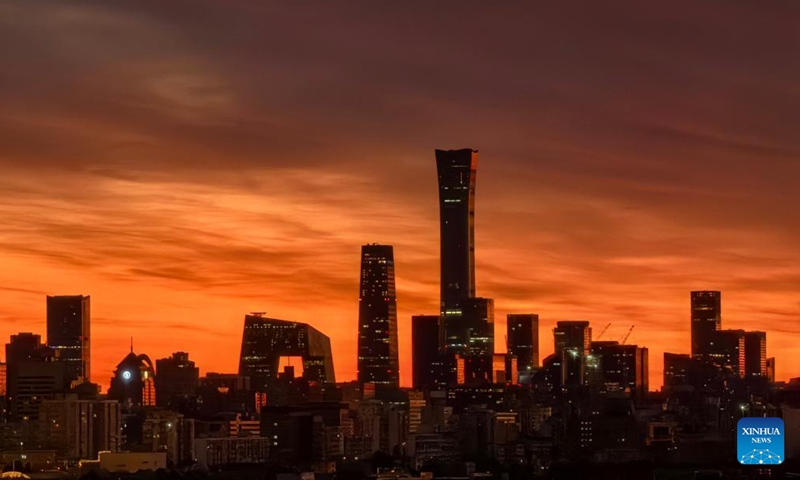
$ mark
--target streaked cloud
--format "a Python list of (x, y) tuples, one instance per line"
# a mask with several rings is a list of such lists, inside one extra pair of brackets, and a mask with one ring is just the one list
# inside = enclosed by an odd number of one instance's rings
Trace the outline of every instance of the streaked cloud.
[(0, 270), (0, 336), (26, 330), (44, 332), (44, 294), (91, 293), (94, 319), (94, 377), (104, 384), (133, 336), (136, 348), (157, 359), (179, 349), (188, 350), (204, 370), (235, 371), (243, 313), (254, 311), (310, 322), (333, 337), (339, 378), (354, 377), (359, 246), (370, 241), (396, 245), (403, 380), (410, 381), (410, 315), (435, 312), (438, 301), (438, 213), (433, 148), (475, 147), (481, 150), (477, 191), (477, 293), (497, 299), (498, 344), (502, 344), (505, 312), (533, 311), (542, 314), (542, 352), (552, 351), (549, 330), (558, 319), (587, 318), (598, 329), (611, 322), (607, 338), (619, 338), (635, 323), (630, 341), (651, 347), (651, 383), (660, 384), (662, 351), (689, 351), (688, 291), (703, 288), (723, 290), (725, 327), (767, 329), (770, 354), (778, 357), (778, 377), (797, 375), (800, 366), (790, 355), (798, 334), (800, 267), (800, 194), (793, 181), (799, 176), (800, 38), (796, 3), (674, 2), (662, 5), (631, 2), (522, 6), (471, 2), (380, 5), (360, 1), (307, 5), (266, 2), (177, 1), (122, 4), (7, 1), (0, 5)]

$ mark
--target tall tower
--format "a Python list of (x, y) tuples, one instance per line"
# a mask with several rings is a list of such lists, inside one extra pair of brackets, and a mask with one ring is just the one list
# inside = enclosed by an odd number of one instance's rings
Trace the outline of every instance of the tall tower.
[(691, 353), (694, 359), (708, 359), (713, 353), (713, 344), (715, 333), (721, 329), (721, 292), (717, 291), (693, 291), (691, 294)]
[(452, 335), (447, 331), (457, 326), (461, 317), (461, 301), (475, 297), (474, 235), (474, 210), (476, 174), (478, 151), (470, 149), (458, 150), (435, 150), (438, 174), (440, 213), (440, 313), (441, 317), (439, 337), (440, 345), (446, 349), (461, 337), (461, 334)]
[(358, 368), (358, 380), (362, 383), (374, 383), (394, 387), (399, 387), (399, 373), (397, 323), (397, 313), (393, 251), (393, 247), (388, 245), (369, 244), (362, 246), (361, 257), (361, 271), (359, 307)]
[(90, 375), (90, 297), (81, 295), (75, 296), (47, 296), (47, 343), (55, 352), (56, 360), (64, 363), (68, 382), (72, 382), (81, 378), (88, 383)]
[(529, 374), (533, 368), (539, 366), (539, 316), (536, 314), (507, 314), (507, 343), (508, 353), (517, 356), (518, 369), (522, 375)]
[(439, 328), (439, 315), (414, 315), (412, 319), (412, 372), (413, 386), (418, 389), (431, 387), (439, 381), (441, 374), (437, 369), (439, 354), (438, 334)]

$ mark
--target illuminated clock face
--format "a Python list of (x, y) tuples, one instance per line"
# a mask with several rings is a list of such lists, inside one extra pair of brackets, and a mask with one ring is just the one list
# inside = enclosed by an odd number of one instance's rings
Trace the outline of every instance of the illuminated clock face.
[(130, 379), (131, 377), (131, 373), (129, 371), (125, 371), (122, 373), (122, 377), (126, 380)]

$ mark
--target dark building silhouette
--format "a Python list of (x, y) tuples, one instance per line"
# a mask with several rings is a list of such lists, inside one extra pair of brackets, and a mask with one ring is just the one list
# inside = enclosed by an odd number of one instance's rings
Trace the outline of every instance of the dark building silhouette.
[(767, 357), (766, 332), (760, 331), (745, 332), (745, 376), (749, 378), (767, 378)]
[(90, 296), (77, 295), (75, 296), (48, 296), (46, 300), (47, 304), (47, 343), (55, 352), (57, 361), (64, 363), (68, 382), (74, 382), (82, 379), (87, 382), (90, 380), (90, 360), (91, 356), (90, 343)]
[(591, 355), (596, 356), (599, 360), (597, 364), (601, 371), (602, 381), (606, 384), (604, 389), (609, 390), (617, 388), (629, 394), (631, 398), (638, 403), (644, 401), (649, 390), (649, 377), (648, 373), (649, 361), (649, 352), (647, 348), (634, 345), (627, 345), (614, 341), (591, 342)]
[(440, 314), (443, 320), (440, 324), (440, 341), (443, 347), (448, 348), (458, 343), (462, 337), (459, 321), (461, 314), (461, 302), (475, 296), (474, 235), (474, 212), (477, 151), (470, 149), (435, 151), (438, 175), (440, 216), (440, 295), (441, 305)]
[(259, 313), (245, 316), (239, 367), (239, 375), (250, 377), (252, 388), (259, 391), (265, 391), (267, 384), (278, 377), (280, 361), (281, 357), (301, 357), (303, 362), (303, 379), (321, 383), (335, 383), (335, 378), (330, 338), (307, 324), (298, 322), (268, 318)]
[(669, 388), (688, 385), (690, 384), (690, 373), (693, 366), (693, 359), (691, 355), (683, 354), (669, 353), (665, 352), (663, 358), (664, 358), (663, 377), (663, 384), (665, 388)]
[(521, 375), (527, 374), (539, 365), (539, 318), (537, 314), (507, 314), (507, 345), (508, 353), (517, 356), (517, 368)]
[(777, 360), (773, 357), (771, 357), (766, 359), (766, 374), (769, 382), (774, 384), (775, 380), (776, 365), (775, 360)]
[(556, 354), (560, 354), (565, 350), (574, 350), (581, 356), (589, 355), (591, 343), (591, 329), (589, 321), (559, 321), (554, 331), (554, 350)]
[(133, 347), (130, 352), (117, 366), (111, 379), (108, 395), (109, 399), (118, 401), (123, 411), (129, 411), (143, 407), (156, 406), (156, 374), (152, 362), (148, 356), (143, 354), (138, 355), (133, 352)]
[(255, 393), (251, 387), (250, 378), (236, 374), (227, 374), (210, 372), (199, 380), (198, 397), (199, 411), (202, 415), (209, 416), (215, 415), (221, 412), (229, 412), (242, 414), (248, 416), (257, 413)]
[(186, 402), (195, 392), (198, 387), (199, 379), (199, 369), (194, 362), (189, 360), (189, 354), (185, 352), (175, 352), (171, 357), (156, 360), (156, 371), (157, 375), (155, 381), (157, 406), (165, 408), (176, 407)]
[(7, 381), (6, 390), (7, 398), (10, 414), (12, 420), (38, 420), (38, 409), (42, 401), (54, 398), (56, 394), (64, 391), (66, 387), (65, 383), (66, 375), (64, 362), (54, 362), (54, 353), (52, 349), (42, 344), (40, 335), (25, 332), (11, 336), (10, 341), (6, 346)]
[(708, 359), (712, 354), (712, 345), (715, 332), (721, 330), (721, 292), (717, 291), (694, 291), (690, 293), (691, 303), (691, 353), (694, 359)]
[(720, 330), (713, 333), (711, 340), (709, 355), (714, 364), (720, 367), (730, 369), (735, 374), (741, 378), (745, 377), (745, 330)]
[(412, 380), (414, 388), (425, 388), (435, 386), (438, 382), (441, 371), (436, 368), (439, 360), (439, 345), (438, 341), (439, 315), (418, 315), (412, 317)]
[(359, 382), (394, 387), (399, 387), (399, 370), (397, 324), (397, 313), (393, 246), (371, 244), (362, 246), (361, 257), (361, 274), (359, 303), (358, 376)]
[(591, 329), (589, 321), (559, 321), (553, 331), (554, 335), (554, 355), (558, 358), (561, 365), (561, 383), (563, 388), (576, 388), (586, 384), (586, 357), (590, 354), (591, 340)]
[(453, 348), (459, 355), (464, 357), (466, 366), (465, 371), (467, 383), (491, 383), (493, 378), (494, 332), (494, 300), (487, 298), (471, 298), (461, 302), (463, 336)]

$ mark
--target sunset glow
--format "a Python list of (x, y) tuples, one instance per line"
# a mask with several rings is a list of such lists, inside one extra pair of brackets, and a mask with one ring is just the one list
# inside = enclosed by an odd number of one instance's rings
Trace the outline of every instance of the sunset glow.
[(669, 14), (676, 5), (651, 6), (628, 0), (624, 9), (585, 2), (589, 13), (577, 18), (570, 6), (498, 6), (480, 16), (481, 4), (468, 2), (447, 15), (431, 4), (382, 6), (360, 1), (347, 15), (333, 4), (266, 5), (184, 0), (171, 2), (139, 1), (110, 9), (105, 3), (5, 2), (0, 7), (0, 64), (0, 339), (19, 332), (45, 333), (45, 295), (92, 295), (92, 380), (107, 388), (113, 370), (131, 347), (155, 360), (185, 350), (203, 372), (236, 372), (244, 315), (252, 311), (308, 323), (331, 337), (337, 381), (355, 380), (360, 247), (373, 242), (394, 246), (402, 385), (410, 385), (410, 316), (439, 313), (439, 211), (434, 148), (474, 148), (480, 151), (476, 191), (476, 295), (495, 299), (497, 351), (504, 351), (506, 313), (539, 313), (541, 358), (553, 352), (552, 329), (558, 319), (590, 319), (596, 333), (611, 322), (603, 340), (619, 340), (635, 325), (628, 342), (650, 348), (650, 389), (661, 387), (663, 352), (689, 353), (690, 290), (722, 290), (722, 327), (766, 330), (769, 357), (777, 357), (777, 380), (800, 376), (800, 358), (793, 355), (800, 337), (800, 65), (791, 53), (800, 47), (796, 16), (765, 5), (686, 3), (683, 15)]

